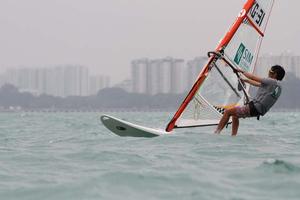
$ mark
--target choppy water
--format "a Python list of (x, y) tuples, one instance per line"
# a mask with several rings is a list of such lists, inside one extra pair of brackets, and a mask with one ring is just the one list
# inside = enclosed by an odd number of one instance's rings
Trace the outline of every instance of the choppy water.
[[(263, 199), (300, 199), (300, 113), (270, 113), (260, 121), (253, 119), (242, 121), (238, 137), (231, 137), (229, 129), (221, 135), (212, 134), (214, 128), (201, 128), (181, 130), (172, 135), (162, 136), (154, 138), (122, 138), (114, 135), (104, 128), (99, 122), (100, 113), (0, 113), (0, 199), (128, 199), (132, 200), (165, 199), (230, 199), (234, 200)], [(113, 113), (114, 116), (147, 126), (163, 128), (171, 115), (167, 113)]]

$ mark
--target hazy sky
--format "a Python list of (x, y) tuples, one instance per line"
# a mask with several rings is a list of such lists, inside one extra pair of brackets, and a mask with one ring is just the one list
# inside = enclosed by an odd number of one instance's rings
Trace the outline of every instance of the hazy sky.
[[(71, 64), (79, 64), (88, 66), (93, 74), (103, 74), (110, 75), (114, 83), (130, 76), (130, 60), (144, 57), (153, 58), (161, 58), (167, 56), (189, 60), (197, 56), (206, 55), (207, 50), (213, 50), (220, 39), (232, 24), (246, 0), (0, 0), (0, 62), (1, 72), (10, 67), (23, 66), (45, 66)], [(300, 56), (300, 14), (299, 10), (300, 0), (276, 0), (262, 47), (261, 53), (268, 53), (279, 54), (286, 51), (290, 51)]]

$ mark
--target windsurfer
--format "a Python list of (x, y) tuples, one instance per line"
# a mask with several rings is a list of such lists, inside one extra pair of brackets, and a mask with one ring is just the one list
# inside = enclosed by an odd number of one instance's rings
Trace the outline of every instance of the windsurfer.
[(282, 89), (281, 85), (281, 81), (285, 75), (285, 70), (279, 65), (273, 65), (269, 71), (268, 78), (262, 78), (250, 73), (244, 71), (240, 69), (235, 69), (246, 77), (241, 80), (256, 87), (259, 87), (255, 97), (247, 104), (243, 106), (236, 106), (232, 108), (226, 109), (219, 123), (215, 133), (220, 133), (225, 126), (228, 122), (231, 116), (232, 118), (232, 136), (238, 135), (237, 134), (239, 126), (239, 118), (244, 118), (262, 116), (266, 114), (269, 110), (275, 103), (279, 97)]

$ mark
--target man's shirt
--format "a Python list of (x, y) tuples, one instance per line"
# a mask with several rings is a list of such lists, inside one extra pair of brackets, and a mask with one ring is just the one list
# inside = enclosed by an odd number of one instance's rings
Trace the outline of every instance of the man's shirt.
[(254, 105), (257, 111), (262, 115), (264, 115), (275, 103), (281, 94), (282, 87), (281, 86), (280, 81), (270, 78), (266, 78), (262, 79), (261, 85), (258, 90), (256, 95), (253, 100)]

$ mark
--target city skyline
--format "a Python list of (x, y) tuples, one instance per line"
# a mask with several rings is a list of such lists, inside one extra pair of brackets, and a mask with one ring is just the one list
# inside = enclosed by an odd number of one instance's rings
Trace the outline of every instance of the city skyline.
[[(200, 72), (207, 61), (207, 56), (200, 56), (190, 60), (185, 61), (182, 59), (168, 57), (160, 59), (153, 59), (145, 58), (137, 59), (132, 61), (132, 68), (131, 75), (132, 81), (132, 92), (136, 93), (152, 95), (161, 94), (180, 94), (189, 91), (195, 82)], [(261, 77), (266, 77), (271, 66), (278, 64), (283, 66), (287, 72), (294, 74), (296, 78), (300, 79), (300, 56), (295, 56), (288, 54), (284, 54), (280, 56), (275, 56), (267, 55), (258, 57), (256, 66), (254, 70), (254, 73)], [(287, 81), (290, 77), (286, 77)], [(283, 82), (285, 82), (284, 78)]]
[(74, 96), (84, 96), (95, 95), (100, 89), (106, 88), (110, 86), (110, 79), (108, 76), (100, 75), (95, 76), (89, 74), (89, 68), (82, 66), (68, 65), (66, 66), (59, 66), (48, 68), (25, 68), (27, 67), (19, 68), (15, 68), (9, 69), (2, 74), (0, 74), (0, 87), (6, 84), (10, 84), (15, 86), (22, 92), (29, 92), (34, 95), (38, 96), (44, 94), (61, 97)]
[[(58, 66), (50, 68), (27, 68), (9, 69), (3, 74), (0, 73), (0, 87), (6, 83), (10, 83), (17, 87), (22, 91), (30, 92), (36, 95), (45, 94), (64, 97), (69, 96), (84, 96), (96, 94), (102, 89), (110, 87), (121, 88), (128, 92), (151, 95), (162, 94), (180, 94), (190, 90), (201, 70), (207, 61), (207, 56), (200, 56), (190, 60), (185, 60), (178, 58), (169, 57), (152, 59), (146, 58), (134, 59), (131, 63), (131, 76), (127, 79), (123, 80), (117, 84), (110, 85), (110, 77), (102, 75), (95, 76), (89, 73), (89, 68), (84, 66)], [(269, 67), (275, 64), (280, 64), (289, 72), (293, 74), (300, 80), (300, 56), (294, 56), (289, 54), (285, 54), (280, 56), (265, 55), (258, 58), (256, 67), (254, 73), (262, 77), (267, 75)]]
[[(105, 74), (110, 76), (114, 84), (130, 77), (130, 61), (138, 57), (161, 58), (167, 55), (188, 60), (198, 56), (205, 55), (207, 51), (213, 50), (219, 40), (235, 19), (245, 1), (240, 0), (218, 1), (190, 0), (189, 2), (168, 0), (162, 1), (155, 0), (142, 2), (131, 0), (124, 2), (115, 0), (109, 1), (92, 1), (88, 3), (82, 0), (76, 1), (67, 0), (55, 1), (46, 0), (41, 2), (34, 0), (20, 1), (2, 0), (0, 10), (0, 22), (2, 26), (2, 33), (0, 51), (0, 73), (7, 68), (25, 65), (26, 66), (80, 65), (89, 66), (92, 74)], [(296, 11), (300, 3), (296, 0), (288, 0), (286, 1), (275, 1), (274, 7), (263, 43), (260, 55), (268, 54), (279, 55), (284, 52), (290, 51), (296, 55), (300, 55), (300, 51), (298, 35), (300, 35), (300, 28), (297, 21), (300, 17), (300, 13)]]

